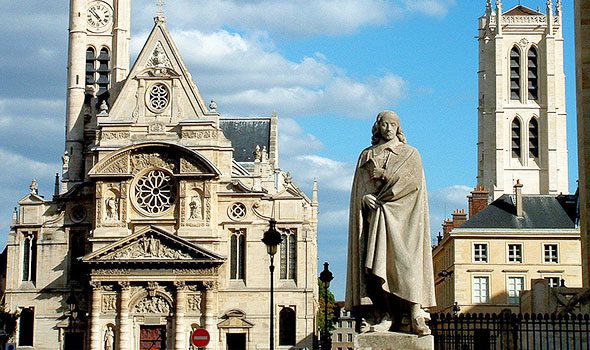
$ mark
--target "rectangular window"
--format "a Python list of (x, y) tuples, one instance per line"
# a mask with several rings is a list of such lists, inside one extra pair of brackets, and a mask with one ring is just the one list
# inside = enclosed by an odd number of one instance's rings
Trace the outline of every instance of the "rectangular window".
[(544, 244), (544, 262), (547, 263), (557, 263), (559, 262), (558, 255), (558, 245), (556, 244)]
[(473, 303), (488, 303), (489, 299), (489, 276), (473, 276), (472, 295), (472, 299)]
[(246, 233), (246, 229), (232, 229), (230, 235), (230, 279), (235, 280), (245, 280), (245, 265)]
[(297, 244), (296, 229), (287, 229), (282, 232), (282, 241), (280, 245), (280, 278), (283, 279), (296, 280), (297, 264)]
[(337, 340), (338, 342), (342, 342), (343, 341), (343, 337), (341, 333), (338, 333), (337, 336)]
[(34, 310), (31, 306), (31, 308), (23, 308), (20, 315), (19, 319), (18, 328), (19, 329), (18, 334), (18, 346), (33, 346), (34, 324)]
[(519, 304), (519, 292), (524, 289), (524, 277), (508, 277), (508, 303), (511, 304)]
[(545, 277), (545, 280), (547, 280), (548, 286), (552, 288), (560, 287), (561, 285), (560, 277)]
[(522, 244), (508, 244), (508, 262), (518, 263), (522, 263)]
[(474, 262), (488, 262), (488, 247), (487, 243), (475, 243), (473, 247), (473, 251), (474, 253), (473, 258)]
[(347, 333), (347, 340), (348, 342), (352, 342), (353, 340), (353, 334), (349, 333), (348, 335)]

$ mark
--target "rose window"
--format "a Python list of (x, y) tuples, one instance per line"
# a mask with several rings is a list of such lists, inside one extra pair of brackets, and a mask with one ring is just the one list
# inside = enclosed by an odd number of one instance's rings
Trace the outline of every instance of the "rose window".
[(164, 110), (168, 106), (169, 100), (169, 91), (167, 86), (163, 84), (154, 84), (149, 91), (149, 108), (156, 112)]
[(144, 211), (150, 214), (159, 214), (169, 209), (175, 201), (175, 189), (174, 182), (171, 176), (163, 171), (159, 170), (153, 170), (140, 177), (135, 186), (135, 197), (137, 205)]
[(229, 215), (231, 219), (236, 220), (240, 220), (244, 218), (246, 214), (246, 206), (242, 203), (237, 202), (237, 203), (232, 204), (229, 208)]

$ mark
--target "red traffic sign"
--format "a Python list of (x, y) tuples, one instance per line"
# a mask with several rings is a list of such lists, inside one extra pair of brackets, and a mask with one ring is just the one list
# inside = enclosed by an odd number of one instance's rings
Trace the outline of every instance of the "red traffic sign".
[(203, 328), (199, 328), (201, 329), (197, 329), (192, 333), (191, 340), (192, 344), (197, 347), (203, 347), (207, 346), (210, 340), (210, 336), (209, 332), (205, 329)]

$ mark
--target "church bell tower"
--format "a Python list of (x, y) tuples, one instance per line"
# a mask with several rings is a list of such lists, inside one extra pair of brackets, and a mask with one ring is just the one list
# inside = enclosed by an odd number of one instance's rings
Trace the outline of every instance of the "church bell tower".
[(488, 189), (495, 199), (505, 193), (512, 193), (513, 185), (518, 178), (523, 185), (523, 194), (551, 194), (568, 193), (568, 158), (566, 133), (565, 78), (563, 66), (562, 6), (560, 0), (547, 2), (546, 13), (518, 5), (507, 11), (502, 10), (502, 1), (497, 0), (494, 9), (488, 0), (485, 14), (479, 20), (479, 69), (478, 73), (479, 87), (478, 120), (478, 169), (477, 184)]
[(93, 140), (96, 121), (92, 118), (101, 107), (108, 107), (129, 72), (129, 56), (131, 0), (70, 0), (68, 65), (65, 150), (63, 160), (63, 180), (65, 191), (84, 179), (90, 167), (85, 163), (90, 163), (88, 152)]

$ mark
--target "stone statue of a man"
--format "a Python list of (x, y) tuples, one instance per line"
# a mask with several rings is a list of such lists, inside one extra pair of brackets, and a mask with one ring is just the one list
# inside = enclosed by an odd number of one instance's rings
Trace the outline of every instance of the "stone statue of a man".
[(364, 318), (374, 330), (410, 332), (420, 335), (431, 333), (426, 324), (428, 316), (424, 309), (435, 305), (435, 299), (428, 215), (427, 193), (421, 159), (417, 150), (408, 145), (397, 114), (391, 111), (380, 112), (372, 129), (372, 145), (361, 152), (356, 169), (351, 196), (349, 228), (346, 309), (351, 310), (357, 319)]

